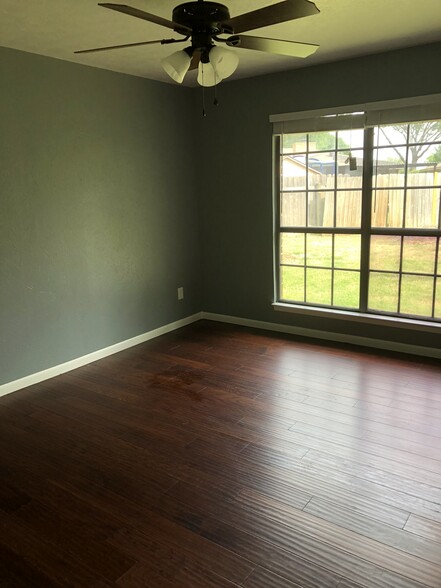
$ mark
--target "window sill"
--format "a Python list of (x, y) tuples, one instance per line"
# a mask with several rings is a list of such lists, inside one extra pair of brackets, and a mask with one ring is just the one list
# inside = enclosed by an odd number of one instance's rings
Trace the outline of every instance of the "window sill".
[(272, 305), (275, 311), (277, 311), (314, 316), (324, 318), (339, 319), (381, 326), (415, 330), (441, 334), (441, 323), (438, 323), (398, 317), (394, 317), (378, 315), (333, 309), (307, 306), (277, 302)]

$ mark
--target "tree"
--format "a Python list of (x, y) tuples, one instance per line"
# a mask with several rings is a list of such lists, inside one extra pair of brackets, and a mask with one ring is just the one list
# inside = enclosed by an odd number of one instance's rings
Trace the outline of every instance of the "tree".
[[(403, 144), (409, 144), (409, 151), (410, 155), (408, 163), (412, 165), (417, 163), (427, 152), (432, 147), (431, 143), (441, 139), (441, 121), (429, 122), (416, 123), (399, 125), (394, 125), (386, 128), (392, 128), (394, 132), (400, 134), (403, 139)], [(405, 163), (405, 159), (395, 145), (396, 141), (390, 137), (384, 127), (380, 127), (380, 131), (387, 141), (397, 154), (401, 162)]]
[(428, 162), (433, 163), (441, 163), (441, 146), (440, 144), (433, 154), (430, 155), (427, 159)]

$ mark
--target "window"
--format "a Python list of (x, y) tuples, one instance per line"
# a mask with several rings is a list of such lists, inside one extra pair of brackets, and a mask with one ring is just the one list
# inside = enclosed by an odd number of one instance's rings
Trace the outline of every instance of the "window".
[[(331, 308), (354, 312), (389, 315), (441, 322), (441, 119), (422, 120), (420, 110), (405, 108), (394, 111), (365, 111), (348, 114), (282, 121), (275, 124), (277, 173), (276, 230), (276, 298), (278, 302), (296, 305)], [(418, 115), (413, 122), (402, 122), (399, 118)]]

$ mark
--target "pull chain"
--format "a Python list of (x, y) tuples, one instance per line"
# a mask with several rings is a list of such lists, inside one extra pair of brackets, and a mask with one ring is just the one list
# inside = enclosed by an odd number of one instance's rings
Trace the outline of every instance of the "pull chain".
[(207, 116), (205, 108), (205, 89), (203, 85), (202, 88), (202, 116), (205, 118)]
[(204, 119), (207, 116), (205, 108), (205, 96), (204, 77), (204, 69), (202, 65), (202, 72), (201, 70), (202, 80), (202, 115)]

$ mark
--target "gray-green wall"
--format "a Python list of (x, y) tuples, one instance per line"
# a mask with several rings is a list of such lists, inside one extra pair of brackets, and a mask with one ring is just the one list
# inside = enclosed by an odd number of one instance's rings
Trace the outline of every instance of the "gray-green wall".
[[(200, 286), (199, 225), (196, 194), (192, 128), (193, 94), (191, 90), (11, 50), (0, 49), (0, 384), (31, 374), (135, 336), (192, 314), (201, 308)], [(177, 299), (177, 286), (185, 286), (185, 298), (180, 303)]]
[[(210, 312), (329, 331), (441, 347), (440, 336), (274, 312), (272, 308), (272, 179), (270, 114), (436, 93), (441, 92), (440, 66), (441, 44), (437, 44), (223, 84), (220, 88), (220, 106), (208, 108), (208, 118), (201, 120), (201, 90), (177, 87), (15, 51), (0, 48), (0, 384), (43, 370), (153, 329), (202, 310)], [(185, 286), (185, 301), (177, 301), (176, 287)]]
[(216, 109), (212, 109), (204, 122), (201, 142), (204, 146), (204, 182), (200, 197), (203, 256), (204, 311), (315, 329), (441, 348), (441, 335), (418, 333), (393, 328), (388, 329), (350, 322), (277, 312), (272, 309), (273, 292), (272, 271), (273, 262), (272, 237), (272, 142), (269, 115), (273, 114), (423, 95), (441, 92), (441, 43), (380, 54), (225, 84), (221, 85), (221, 105)]

